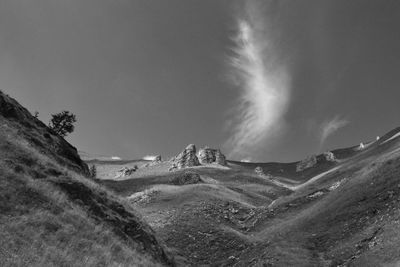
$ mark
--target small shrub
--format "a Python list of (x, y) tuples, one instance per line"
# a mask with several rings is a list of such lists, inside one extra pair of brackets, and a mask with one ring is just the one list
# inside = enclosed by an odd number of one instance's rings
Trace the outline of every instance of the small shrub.
[(15, 173), (24, 173), (25, 172), (23, 167), (20, 165), (16, 165), (14, 168)]
[(170, 182), (175, 185), (180, 185), (195, 184), (199, 183), (202, 181), (199, 174), (192, 172), (186, 172), (182, 174), (181, 174), (170, 179)]
[(97, 170), (95, 165), (92, 165), (89, 170), (89, 174), (90, 178), (96, 178), (97, 176)]
[(47, 174), (51, 176), (57, 177), (61, 175), (63, 173), (53, 168), (50, 168), (46, 170), (46, 174)]

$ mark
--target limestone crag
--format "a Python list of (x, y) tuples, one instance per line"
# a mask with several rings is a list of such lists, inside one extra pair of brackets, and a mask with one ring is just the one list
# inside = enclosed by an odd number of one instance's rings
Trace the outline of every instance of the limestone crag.
[(117, 171), (115, 178), (122, 178), (132, 175), (137, 169), (136, 165), (134, 168), (131, 168), (125, 167)]
[(314, 155), (312, 155), (303, 160), (298, 163), (297, 162), (296, 168), (296, 172), (299, 172), (309, 168), (314, 167), (317, 163), (317, 157)]
[(162, 159), (161, 155), (157, 155), (157, 157), (156, 155), (153, 161), (158, 163), (162, 161)]
[(335, 156), (332, 152), (328, 151), (329, 152), (324, 152), (323, 154), (324, 160), (330, 162), (334, 162), (336, 161), (336, 157)]
[(200, 149), (198, 154), (198, 158), (201, 164), (209, 164), (216, 163), (225, 166), (226, 164), (226, 159), (219, 149), (214, 149), (207, 147), (203, 147), (205, 148)]
[(200, 165), (199, 161), (196, 155), (196, 148), (194, 144), (190, 144), (178, 155), (172, 160), (172, 166), (169, 170), (177, 169), (181, 169), (183, 168), (196, 166)]
[(262, 168), (263, 167), (257, 166), (254, 170), (256, 174), (260, 175), (264, 175), (264, 172)]
[(224, 154), (223, 155), (219, 149), (216, 152), (215, 156), (216, 158), (215, 162), (218, 164), (225, 166), (227, 165), (226, 158)]
[(333, 163), (337, 161), (335, 154), (329, 151), (328, 152), (324, 152), (324, 153), (317, 156), (315, 155), (310, 156), (303, 160), (297, 163), (296, 168), (296, 172), (304, 171), (306, 169), (311, 168), (320, 163), (325, 163), (329, 162)]

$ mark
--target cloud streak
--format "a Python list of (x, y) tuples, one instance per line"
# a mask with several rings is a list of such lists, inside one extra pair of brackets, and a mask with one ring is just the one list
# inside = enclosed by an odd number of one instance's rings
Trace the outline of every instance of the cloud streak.
[(229, 59), (234, 85), (240, 89), (237, 105), (234, 109), (234, 122), (230, 125), (231, 135), (226, 144), (230, 151), (229, 156), (235, 158), (242, 158), (252, 155), (261, 149), (266, 149), (275, 139), (285, 123), (283, 117), (287, 110), (290, 96), (289, 83), (289, 76), (286, 68), (279, 56), (276, 46), (276, 41), (273, 32), (278, 30), (269, 25), (262, 10), (270, 6), (257, 1), (244, 2), (242, 14), (236, 17), (237, 27), (237, 34), (233, 39), (234, 43), (233, 52)]
[(348, 120), (344, 119), (339, 116), (335, 116), (333, 119), (324, 121), (321, 126), (320, 129), (320, 147), (324, 144), (328, 137), (332, 135), (340, 129), (344, 127), (350, 123)]

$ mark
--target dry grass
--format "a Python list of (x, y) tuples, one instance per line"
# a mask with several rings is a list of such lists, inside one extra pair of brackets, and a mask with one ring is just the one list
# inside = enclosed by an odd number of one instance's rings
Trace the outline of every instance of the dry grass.
[[(118, 198), (94, 182), (69, 169), (68, 164), (62, 164), (59, 158), (53, 158), (51, 153), (46, 154), (46, 148), (38, 149), (37, 144), (30, 142), (26, 138), (27, 131), (21, 125), (5, 120), (0, 116), (0, 262), (0, 266), (159, 266), (152, 256), (143, 250), (139, 243), (125, 240), (117, 235), (113, 226), (93, 216), (89, 207), (65, 194), (54, 182), (59, 180), (74, 181), (104, 199), (106, 203), (121, 203)], [(135, 213), (122, 203), (122, 207), (133, 214)], [(138, 219), (139, 225), (142, 220)]]
[(0, 247), (0, 266), (153, 266), (157, 265), (151, 258), (127, 245), (116, 236), (109, 227), (90, 218), (86, 211), (72, 202), (61, 192), (51, 185), (44, 181), (34, 180), (27, 175), (17, 176), (10, 174), (2, 173), (0, 192), (2, 199), (0, 221), (0, 239), (3, 243)]

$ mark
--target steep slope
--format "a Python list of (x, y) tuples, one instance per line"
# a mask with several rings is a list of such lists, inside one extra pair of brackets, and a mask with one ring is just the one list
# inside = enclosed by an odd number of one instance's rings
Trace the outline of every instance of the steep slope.
[(174, 265), (173, 261), (166, 253), (164, 247), (156, 237), (152, 229), (144, 223), (140, 216), (119, 198), (86, 178), (88, 167), (79, 157), (76, 149), (63, 139), (55, 134), (14, 100), (0, 92), (0, 241), (0, 266), (141, 266)]

